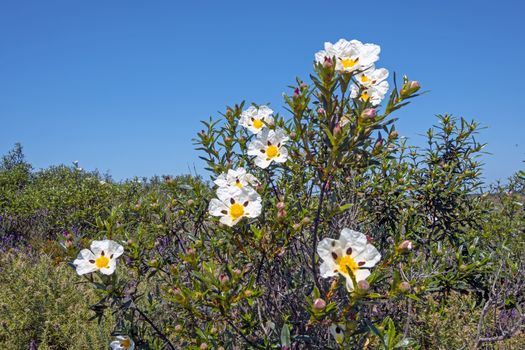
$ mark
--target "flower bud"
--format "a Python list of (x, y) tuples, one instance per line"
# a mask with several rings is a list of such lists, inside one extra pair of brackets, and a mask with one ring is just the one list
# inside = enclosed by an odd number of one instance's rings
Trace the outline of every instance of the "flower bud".
[(277, 203), (277, 209), (281, 211), (285, 209), (285, 203), (281, 201)]
[(374, 119), (377, 115), (376, 109), (374, 108), (368, 108), (364, 110), (361, 115), (363, 119)]
[(323, 66), (325, 68), (331, 68), (333, 66), (333, 62), (331, 57), (324, 56), (326, 57), (324, 57)]
[(224, 284), (228, 283), (229, 279), (229, 276), (228, 275), (223, 273), (223, 274), (220, 275), (219, 278), (220, 283), (224, 285)]
[(200, 350), (204, 350), (208, 349), (208, 345), (206, 343), (202, 343), (199, 348)]
[(279, 218), (283, 218), (286, 217), (287, 213), (286, 210), (279, 210), (277, 214), (278, 219)]
[(291, 139), (294, 139), (296, 137), (296, 133), (295, 132), (291, 132), (289, 135)]
[(250, 290), (246, 290), (244, 293), (245, 296), (247, 297), (251, 297), (253, 294), (254, 293)]
[(313, 308), (318, 311), (322, 310), (326, 307), (326, 303), (323, 299), (319, 298), (316, 298), (313, 304)]
[(413, 245), (412, 241), (408, 240), (406, 240), (399, 244), (398, 249), (401, 252), (411, 251), (413, 249)]
[(339, 123), (337, 123), (334, 128), (333, 131), (333, 136), (337, 138), (338, 137), (340, 136), (342, 131), (341, 124)]
[(389, 137), (391, 139), (396, 139), (399, 135), (397, 131), (395, 130), (394, 130), (390, 132)]
[(180, 332), (182, 329), (182, 325), (178, 324), (175, 326), (175, 331)]
[(187, 202), (188, 207), (189, 206), (193, 206), (195, 202), (194, 201), (193, 199), (189, 199)]
[(357, 285), (359, 289), (359, 290), (364, 291), (368, 291), (370, 287), (369, 283), (365, 280), (362, 280), (358, 282)]
[(398, 287), (401, 292), (406, 293), (410, 291), (411, 287), (409, 283), (405, 281), (404, 281), (400, 283)]
[(326, 113), (324, 109), (325, 108), (320, 107), (317, 109), (317, 113), (320, 114), (324, 114)]
[(305, 217), (301, 220), (301, 224), (306, 225), (308, 225), (311, 221), (309, 217), (307, 216)]
[(420, 85), (418, 81), (408, 81), (403, 84), (400, 94), (401, 98), (405, 98), (408, 97), (416, 92), (420, 89)]
[(233, 273), (237, 276), (241, 276), (242, 272), (240, 269), (237, 268), (233, 270)]
[(293, 97), (292, 95), (293, 99), (298, 99), (300, 96), (300, 92), (298, 88), (295, 88), (294, 90)]
[(299, 225), (301, 224), (296, 223), (293, 225), (293, 229), (295, 230), (299, 230), (301, 226)]

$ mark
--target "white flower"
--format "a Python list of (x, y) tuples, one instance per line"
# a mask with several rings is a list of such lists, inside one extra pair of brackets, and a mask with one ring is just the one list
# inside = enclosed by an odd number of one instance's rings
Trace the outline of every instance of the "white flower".
[(359, 85), (353, 84), (351, 87), (351, 98), (358, 98), (364, 102), (370, 101), (371, 105), (378, 105), (383, 99), (388, 90), (389, 86), (388, 82), (384, 80), (388, 77), (388, 70), (384, 69), (385, 68), (376, 69), (372, 65), (372, 67), (362, 72), (356, 73), (356, 79)]
[(260, 215), (262, 208), (261, 198), (257, 192), (251, 188), (247, 187), (240, 189), (236, 187), (222, 187), (217, 190), (217, 198), (211, 199), (209, 206), (209, 213), (213, 216), (220, 216), (220, 222), (231, 227), (238, 223), (243, 217), (253, 218)]
[(384, 68), (376, 69), (372, 67), (364, 71), (356, 74), (356, 79), (360, 85), (367, 88), (369, 87), (376, 86), (383, 82), (384, 80), (388, 78), (389, 74), (388, 70)]
[(259, 182), (256, 177), (251, 174), (247, 173), (245, 169), (241, 167), (235, 170), (229, 169), (227, 173), (223, 173), (217, 177), (217, 178), (214, 182), (217, 186), (222, 187), (234, 186), (238, 188), (242, 188), (246, 186), (258, 186)]
[(124, 250), (123, 246), (112, 240), (105, 240), (101, 241), (92, 241), (90, 249), (82, 249), (73, 263), (76, 268), (76, 272), (80, 275), (97, 271), (99, 271), (103, 274), (110, 275), (115, 271), (117, 258), (123, 254)]
[(248, 147), (248, 155), (256, 156), (255, 160), (255, 164), (263, 169), (268, 167), (272, 161), (279, 163), (285, 163), (288, 157), (288, 152), (284, 145), (289, 138), (282, 129), (270, 130), (266, 129), (257, 135), (256, 139), (251, 142)]
[(257, 134), (265, 127), (265, 123), (269, 125), (273, 125), (274, 121), (273, 117), (270, 115), (274, 112), (268, 107), (264, 105), (259, 107), (251, 106), (246, 110), (242, 112), (240, 119), (240, 124), (244, 127), (248, 128), (252, 133)]
[(339, 344), (343, 343), (344, 339), (344, 335), (345, 327), (343, 324), (332, 324), (330, 327), (330, 332), (333, 337), (334, 337), (335, 341)]
[(383, 99), (385, 95), (388, 91), (389, 85), (387, 81), (383, 81), (377, 85), (366, 88), (361, 88), (354, 84), (351, 87), (351, 92), (350, 96), (353, 98), (359, 98), (361, 101), (366, 102), (368, 101), (374, 106), (378, 105)]
[(118, 350), (123, 349), (128, 350), (132, 350), (136, 347), (132, 339), (126, 336), (116, 336), (116, 340), (110, 343), (110, 347), (114, 350)]
[(375, 266), (377, 262), (381, 259), (381, 255), (373, 245), (369, 244), (365, 235), (359, 232), (344, 228), (341, 232), (339, 240), (329, 238), (325, 238), (317, 245), (317, 252), (323, 261), (320, 267), (321, 276), (325, 278), (332, 277), (340, 274), (345, 277), (347, 290), (352, 291), (354, 287), (349, 271), (355, 276), (356, 282), (366, 279), (370, 274), (368, 268)]
[(371, 66), (379, 59), (380, 47), (374, 44), (364, 44), (357, 40), (348, 41), (344, 39), (341, 39), (334, 44), (325, 41), (325, 50), (322, 50), (316, 53), (315, 58), (318, 63), (323, 63), (326, 57), (331, 58), (335, 56), (336, 60), (336, 70), (340, 72), (346, 72), (350, 73), (359, 70), (363, 70)]

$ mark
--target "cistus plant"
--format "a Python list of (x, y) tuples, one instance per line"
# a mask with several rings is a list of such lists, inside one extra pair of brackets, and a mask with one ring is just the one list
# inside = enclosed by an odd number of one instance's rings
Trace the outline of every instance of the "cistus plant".
[[(394, 114), (419, 94), (420, 84), (406, 77), (388, 82), (389, 72), (376, 66), (380, 52), (380, 46), (342, 39), (316, 53), (310, 84), (299, 79), (284, 98), (287, 114), (275, 113), (266, 105), (240, 103), (225, 110), (220, 119), (210, 119), (194, 141), (214, 183), (212, 192), (198, 183), (186, 185), (179, 194), (144, 204), (156, 209), (130, 228), (118, 210), (97, 225), (100, 237), (119, 241), (94, 242), (91, 250), (83, 250), (74, 265), (99, 292), (102, 299), (91, 307), (100, 320), (110, 310), (117, 320), (114, 348), (175, 349), (355, 349), (372, 348), (391, 349), (424, 346), (425, 335), (415, 331), (420, 316), (414, 311), (424, 307), (427, 299), (444, 300), (453, 292), (471, 293), (481, 299), (490, 288), (483, 277), (490, 265), (490, 257), (471, 231), (481, 228), (480, 214), (487, 210), (474, 195), (481, 183), (477, 157), (484, 146), (473, 139), (478, 125), (443, 115), (440, 125), (429, 130), (429, 149), (408, 148), (396, 131)], [(121, 255), (114, 273), (115, 262), (101, 246)]]

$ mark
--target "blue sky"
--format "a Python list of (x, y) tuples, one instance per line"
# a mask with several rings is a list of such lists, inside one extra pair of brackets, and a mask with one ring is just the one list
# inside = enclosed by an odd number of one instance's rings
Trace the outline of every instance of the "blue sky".
[(450, 113), (479, 121), (485, 128), (477, 139), (488, 143), (486, 150), (492, 154), (484, 157), (486, 181), (491, 182), (506, 177), (525, 166), (524, 112), (522, 106), (525, 76), (524, 26), (522, 20), (525, 7), (522, 1), (260, 1), (94, 1), (51, 0), (45, 1), (0, 1), (0, 153), (5, 153), (16, 142), (22, 142), (29, 161), (37, 168), (79, 160), (83, 168), (110, 172), (118, 180), (134, 176), (187, 173), (193, 166), (201, 173), (203, 166), (190, 140), (200, 129), (199, 121), (239, 101), (270, 103), (274, 110), (283, 112), (282, 93), (297, 75), (306, 79), (311, 70), (314, 53), (322, 48), (324, 42), (344, 38), (376, 43), (383, 47), (378, 65), (417, 80), (430, 92), (396, 114), (400, 134), (409, 138), (412, 144), (422, 145), (422, 135), (436, 120), (434, 114)]

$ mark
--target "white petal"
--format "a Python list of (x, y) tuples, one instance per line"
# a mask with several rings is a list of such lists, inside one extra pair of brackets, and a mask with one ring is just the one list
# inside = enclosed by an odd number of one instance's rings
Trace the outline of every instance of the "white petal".
[(108, 252), (105, 254), (107, 255), (111, 258), (115, 259), (121, 256), (124, 252), (124, 247), (116, 242), (112, 240), (109, 240), (108, 245)]
[(270, 165), (271, 161), (272, 160), (267, 160), (266, 154), (261, 156), (257, 156), (254, 160), (255, 164), (256, 165), (261, 168), (265, 169), (266, 168)]
[(352, 256), (357, 263), (364, 261), (366, 263), (359, 266), (363, 267), (372, 267), (376, 265), (380, 260), (381, 259), (381, 255), (377, 249), (372, 245), (371, 244), (367, 244), (364, 250), (360, 252), (354, 253), (356, 252), (353, 252)]
[(257, 217), (261, 214), (262, 210), (262, 204), (260, 200), (256, 200), (258, 201), (253, 201), (249, 202), (249, 203), (245, 209), (246, 214), (244, 215), (247, 217), (253, 218)]
[(331, 261), (329, 260), (325, 260), (320, 266), (320, 275), (321, 277), (326, 278), (332, 277), (337, 275), (337, 272), (335, 272), (337, 267), (333, 262), (333, 260)]
[(226, 210), (227, 211), (229, 209), (227, 205), (221, 201), (215, 198), (210, 201), (208, 210), (210, 215), (215, 216), (222, 216), (226, 215), (221, 211)]
[(341, 231), (340, 239), (341, 243), (345, 250), (352, 247), (352, 257), (361, 252), (365, 249), (367, 242), (366, 236), (362, 233), (346, 228)]
[(73, 265), (75, 266), (77, 274), (80, 275), (95, 272), (97, 269), (96, 265), (91, 263), (87, 260), (81, 259), (77, 259), (73, 261)]
[(359, 269), (354, 273), (357, 282), (364, 280), (371, 274), (369, 270), (367, 269)]
[(116, 340), (110, 343), (110, 347), (114, 350), (119, 350), (123, 348), (120, 345), (120, 341)]
[(240, 219), (240, 218), (234, 221), (231, 217), (230, 215), (225, 215), (220, 218), (220, 222), (226, 225), (231, 227), (235, 225)]
[(340, 245), (339, 241), (331, 238), (325, 238), (319, 242), (317, 246), (317, 252), (320, 257), (325, 261), (333, 261), (332, 252), (334, 249), (340, 247)]
[(91, 247), (90, 248), (94, 255), (97, 256), (101, 255), (101, 253), (103, 250), (105, 254), (109, 249), (109, 240), (105, 240), (99, 241), (95, 240), (91, 243)]

